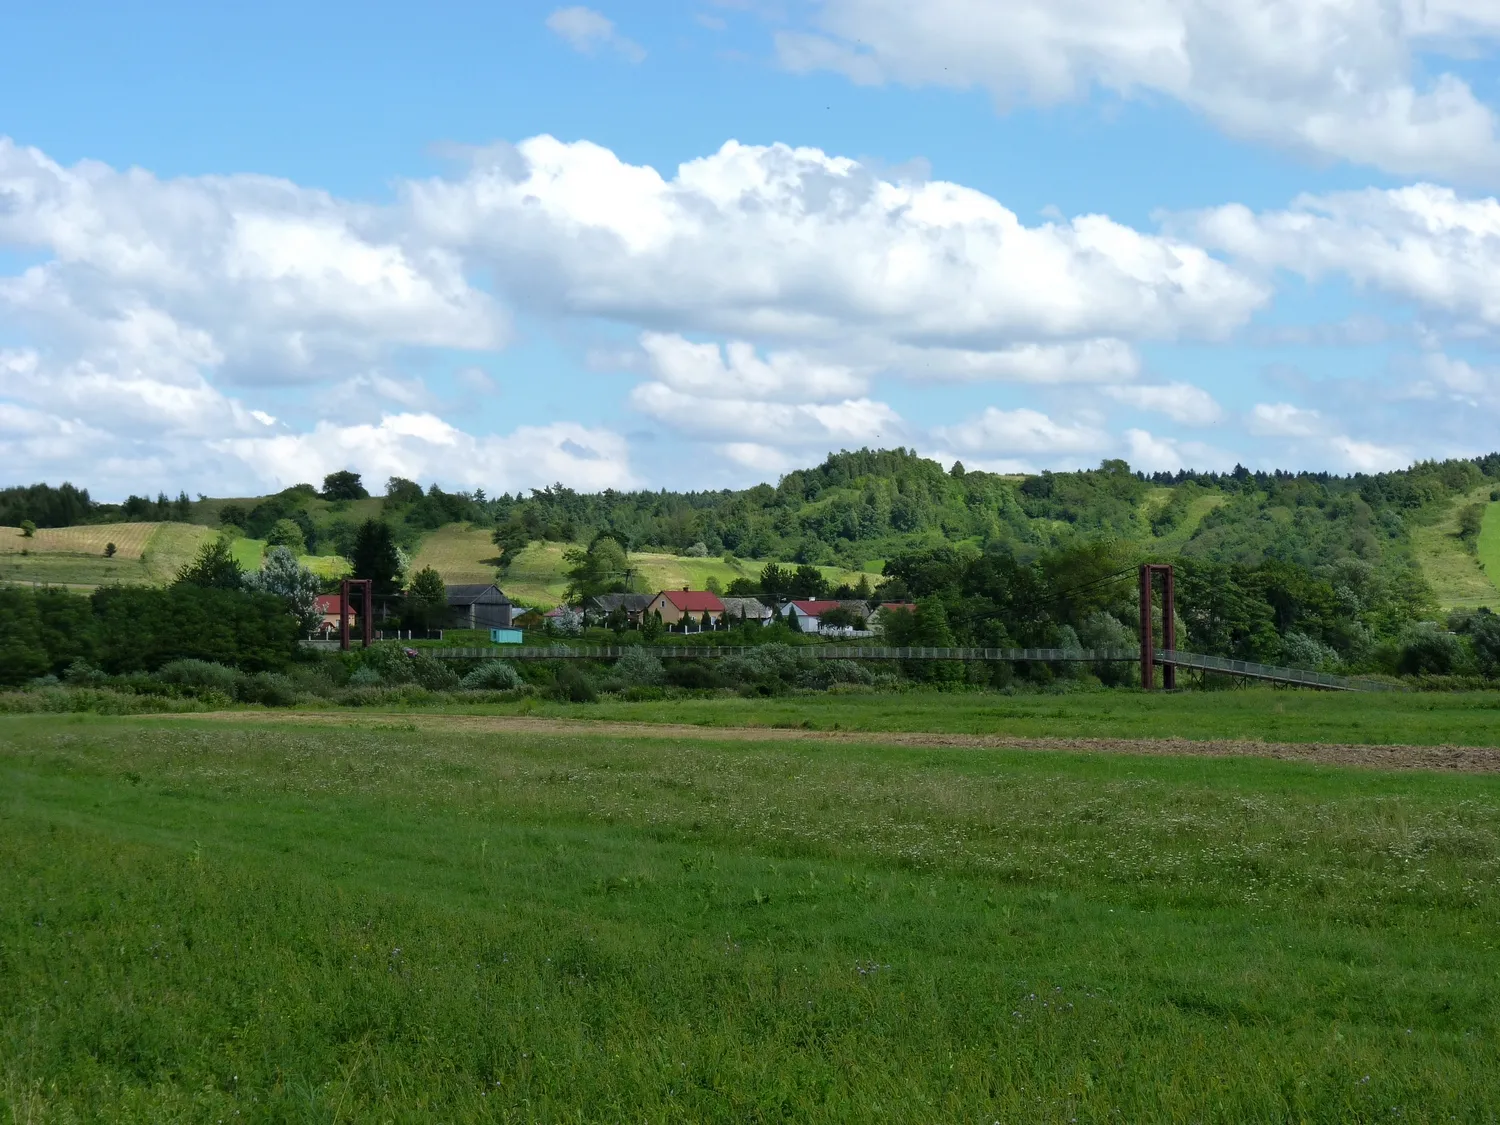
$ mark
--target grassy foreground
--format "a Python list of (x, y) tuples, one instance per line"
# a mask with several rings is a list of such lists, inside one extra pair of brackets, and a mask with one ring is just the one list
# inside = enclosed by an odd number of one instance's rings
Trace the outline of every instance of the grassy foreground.
[(819, 730), (923, 732), (1026, 737), (1244, 739), (1264, 741), (1500, 747), (1500, 692), (1333, 693), (1267, 688), (1149, 694), (1125, 689), (1062, 694), (916, 691), (795, 694), (766, 700), (714, 695), (643, 702), (609, 700), (583, 705), (558, 704), (531, 697), (512, 704), (464, 706), (460, 700), (441, 703), (443, 711), (726, 727), (802, 727)]
[(1500, 920), (1500, 778), (1340, 770), (1268, 762), (541, 736), (424, 735), (414, 730), (110, 719), (0, 719), (0, 1111), (17, 1120), (860, 1120), (999, 1121), (1493, 1120), (1500, 1080), (1497, 925)]

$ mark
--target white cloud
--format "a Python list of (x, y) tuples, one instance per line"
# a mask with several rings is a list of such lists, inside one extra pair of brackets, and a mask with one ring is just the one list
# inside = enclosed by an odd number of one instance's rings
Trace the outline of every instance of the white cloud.
[(978, 417), (956, 425), (936, 428), (933, 433), (950, 448), (962, 452), (1009, 454), (1057, 455), (1098, 452), (1108, 448), (1112, 440), (1102, 431), (1090, 425), (1058, 423), (1044, 413), (1028, 408), (1006, 411), (990, 406)]
[(779, 474), (794, 466), (785, 450), (771, 446), (749, 442), (731, 442), (718, 447), (721, 453), (733, 463), (747, 469), (770, 476)]
[(1471, 318), (1490, 330), (1500, 329), (1500, 199), (1466, 199), (1446, 188), (1420, 183), (1411, 187), (1299, 197), (1288, 210), (1257, 214), (1238, 204), (1186, 216), (1186, 225), (1199, 240), (1263, 269), (1287, 269), (1313, 280), (1340, 273), (1358, 283), (1454, 317)]
[(648, 358), (650, 370), (662, 383), (681, 393), (705, 397), (769, 401), (827, 401), (864, 394), (868, 381), (847, 367), (819, 363), (798, 352), (775, 352), (761, 360), (750, 343), (732, 340), (722, 351), (716, 343), (694, 344), (677, 334), (644, 333), (640, 343)]
[(990, 381), (1048, 384), (1083, 383), (1132, 378), (1140, 371), (1140, 359), (1133, 347), (1120, 339), (1099, 338), (1059, 344), (1025, 343), (983, 351), (953, 348), (894, 345), (873, 349), (850, 348), (841, 350), (868, 362), (871, 367), (915, 381), (967, 382)]
[(1125, 431), (1126, 457), (1132, 468), (1141, 471), (1174, 471), (1186, 468), (1223, 471), (1231, 468), (1235, 460), (1232, 456), (1214, 447), (1200, 442), (1186, 441), (1153, 434), (1146, 430), (1132, 428)]
[(736, 439), (763, 445), (782, 446), (816, 444), (898, 444), (906, 428), (900, 417), (887, 404), (865, 398), (834, 402), (789, 404), (742, 398), (708, 397), (685, 393), (661, 382), (649, 382), (634, 387), (629, 398), (634, 409), (685, 435), (702, 438)]
[(145, 360), (159, 373), (164, 363), (177, 372), (220, 367), (233, 379), (254, 383), (318, 379), (396, 346), (490, 348), (504, 343), (505, 316), (488, 296), (469, 284), (456, 254), (412, 240), (390, 213), (351, 204), (289, 182), (258, 176), (211, 176), (162, 180), (136, 168), (124, 173), (90, 160), (66, 167), (0, 136), (0, 243), (49, 252), (51, 260), (0, 281), (0, 308), (67, 352), (105, 363)]
[(1206, 426), (1219, 422), (1224, 416), (1224, 410), (1208, 392), (1194, 385), (1182, 383), (1163, 385), (1139, 385), (1109, 386), (1101, 389), (1107, 396), (1117, 401), (1144, 411), (1158, 412), (1179, 423), (1192, 426)]
[(611, 49), (631, 62), (638, 63), (644, 60), (646, 52), (639, 44), (619, 34), (613, 22), (601, 13), (583, 6), (574, 6), (556, 10), (546, 19), (546, 26), (566, 41), (573, 49), (585, 54), (593, 54), (602, 48)]
[(1285, 402), (1273, 404), (1259, 403), (1253, 407), (1247, 420), (1247, 427), (1251, 433), (1260, 436), (1293, 437), (1311, 437), (1323, 433), (1326, 428), (1320, 413), (1315, 410), (1301, 408)]
[(986, 89), (1003, 105), (1019, 98), (1045, 104), (1081, 98), (1097, 87), (1127, 97), (1162, 94), (1182, 102), (1230, 134), (1314, 155), (1370, 164), (1390, 172), (1480, 180), (1500, 179), (1500, 156), (1495, 113), (1459, 78), (1446, 72), (1419, 82), (1423, 55), (1439, 49), (1484, 54), (1500, 29), (1500, 10), (1494, 3), (1453, 0), (1014, 0), (817, 0), (812, 30), (779, 31), (777, 48), (784, 64), (795, 71), (834, 70), (866, 85), (888, 82)]
[(484, 264), (512, 299), (544, 312), (608, 318), (654, 329), (845, 346), (866, 342), (973, 351), (1003, 350), (1021, 344), (1140, 338), (1220, 337), (1240, 327), (1270, 292), (1187, 242), (1134, 230), (1097, 214), (1028, 228), (998, 201), (971, 189), (945, 182), (892, 182), (853, 161), (808, 148), (725, 144), (717, 154), (683, 164), (671, 180), (588, 142), (567, 144), (544, 135), (511, 149), (486, 151), (465, 178), (408, 184), (411, 212), (427, 237)]
[(630, 469), (626, 442), (616, 433), (564, 422), (541, 426), (524, 426), (507, 435), (475, 436), (462, 431), (432, 414), (400, 414), (384, 416), (377, 424), (345, 426), (323, 420), (309, 433), (230, 439), (213, 443), (213, 447), (238, 459), (263, 481), (281, 488), (302, 480), (320, 480), (328, 472), (350, 467), (374, 480), (396, 475), (418, 480), (441, 479), (463, 486), (512, 491), (559, 481), (583, 491), (633, 487), (639, 483)]

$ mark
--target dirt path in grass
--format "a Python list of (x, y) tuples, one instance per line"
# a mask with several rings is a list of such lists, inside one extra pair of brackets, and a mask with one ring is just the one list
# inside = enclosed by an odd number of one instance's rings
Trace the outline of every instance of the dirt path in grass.
[(338, 726), (546, 736), (572, 735), (717, 741), (788, 741), (940, 748), (974, 748), (1219, 757), (1252, 757), (1387, 769), (1416, 769), (1481, 773), (1500, 772), (1500, 750), (1446, 745), (1429, 746), (1267, 742), (1254, 740), (1159, 738), (1056, 738), (911, 732), (833, 731), (772, 727), (729, 727), (505, 716), (274, 711), (254, 712), (237, 711), (154, 716), (150, 718)]

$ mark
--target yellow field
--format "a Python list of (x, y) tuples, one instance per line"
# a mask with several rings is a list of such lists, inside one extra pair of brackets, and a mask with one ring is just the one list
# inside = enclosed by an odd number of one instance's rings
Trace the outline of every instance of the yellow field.
[[(497, 581), (498, 552), (487, 530), (455, 525), (438, 530), (424, 539), (413, 563), (415, 570), (430, 565), (449, 583), (485, 583)], [(736, 578), (758, 576), (766, 560), (737, 560), (732, 565), (721, 558), (684, 558), (669, 554), (631, 553), (630, 560), (637, 573), (637, 585), (644, 591), (689, 587), (702, 590), (712, 575), (725, 587)], [(567, 587), (565, 553), (573, 545), (535, 541), (519, 555), (497, 584), (519, 605), (551, 607), (561, 603)], [(857, 583), (860, 572), (825, 566), (820, 569), (831, 583)], [(880, 582), (880, 574), (868, 573), (872, 587)]]
[[(1487, 571), (1481, 563), (1486, 546), (1495, 554), (1500, 554), (1495, 548), (1497, 535), (1495, 508), (1500, 505), (1490, 503), (1488, 497), (1493, 484), (1487, 483), (1464, 497), (1456, 498), (1442, 518), (1432, 524), (1413, 528), (1411, 532), (1414, 552), (1440, 607), (1446, 609), (1500, 606), (1500, 591), (1493, 580), (1500, 579), (1500, 570)], [(1480, 537), (1480, 556), (1470, 553), (1458, 536), (1458, 512), (1462, 506), (1481, 501), (1487, 504), (1485, 523)], [(1490, 559), (1491, 568), (1500, 566), (1500, 561)]]
[(130, 522), (37, 530), (32, 538), (26, 539), (19, 528), (0, 527), (0, 553), (63, 554), (89, 555), (103, 557), (106, 545), (112, 541), (116, 546), (115, 557), (124, 560), (138, 560), (142, 558), (148, 542), (157, 529), (165, 525), (155, 522)]
[[(452, 524), (425, 535), (413, 562), (413, 571), (429, 566), (437, 570), (449, 584), (473, 584), (494, 582), (499, 552), (493, 543), (490, 530), (475, 528), (467, 524)], [(559, 549), (559, 565), (557, 573), (561, 573)]]

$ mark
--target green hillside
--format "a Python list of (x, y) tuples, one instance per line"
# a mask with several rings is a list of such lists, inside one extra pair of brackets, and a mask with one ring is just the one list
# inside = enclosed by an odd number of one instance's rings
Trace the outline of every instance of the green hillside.
[[(292, 531), (310, 565), (329, 578), (339, 574), (360, 523), (373, 518), (388, 523), (416, 568), (430, 565), (451, 581), (488, 581), (497, 574), (518, 599), (542, 604), (558, 601), (565, 586), (563, 552), (606, 532), (626, 543), (641, 586), (657, 588), (755, 577), (767, 561), (816, 566), (835, 583), (883, 573), (885, 561), (939, 548), (1012, 557), (1026, 564), (1077, 543), (1106, 542), (1123, 555), (1253, 568), (1281, 562), (1319, 573), (1350, 566), (1424, 588), (1434, 608), (1467, 608), (1500, 603), (1500, 518), (1488, 498), (1500, 483), (1500, 456), (1422, 464), (1397, 472), (1346, 477), (1310, 473), (1138, 474), (1118, 460), (1087, 471), (1022, 477), (951, 470), (902, 449), (831, 454), (822, 464), (744, 490), (580, 494), (560, 485), (523, 495), (450, 493), (396, 478), (380, 486), (385, 496), (365, 495), (356, 477), (346, 494), (303, 484), (263, 498), (132, 498), (122, 505), (96, 505), (82, 489), (40, 485), (0, 490), (0, 520), (15, 528), (27, 518), (41, 529), (25, 548), (16, 530), (0, 533), (0, 579), (87, 584), (164, 581), (209, 533), (227, 529), (243, 565), (256, 566), (267, 537)], [(1487, 512), (1478, 535), (1461, 535), (1460, 514), (1479, 503)], [(159, 537), (152, 550), (127, 551), (144, 529)], [(105, 560), (96, 541), (113, 533), (121, 550)]]

